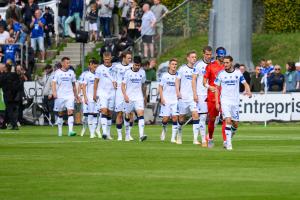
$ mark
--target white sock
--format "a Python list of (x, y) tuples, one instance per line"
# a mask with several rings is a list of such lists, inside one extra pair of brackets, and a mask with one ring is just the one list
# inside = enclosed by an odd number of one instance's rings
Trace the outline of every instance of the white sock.
[(58, 117), (57, 119), (58, 131), (58, 136), (62, 136), (62, 132), (63, 122), (63, 118), (62, 117)]
[(88, 125), (90, 133), (90, 136), (94, 136), (95, 132), (94, 124), (93, 123), (94, 119), (93, 115), (88, 115)]
[(201, 114), (200, 117), (200, 123), (199, 121), (200, 128), (199, 126), (202, 142), (203, 143), (207, 142), (206, 141), (206, 122), (207, 114)]
[(226, 136), (226, 140), (227, 144), (231, 144), (232, 131), (231, 130), (231, 125), (227, 125), (226, 123), (225, 132)]
[(103, 117), (102, 115), (101, 119), (101, 123), (103, 135), (107, 135), (107, 120), (106, 116)]
[[(95, 133), (97, 126), (98, 120), (97, 116), (93, 116), (93, 127), (94, 133)], [(101, 137), (100, 133), (99, 136), (98, 134), (97, 134), (98, 137)], [(100, 128), (99, 127), (99, 132), (100, 132)], [(100, 123), (101, 123), (101, 122), (100, 121)]]
[(171, 140), (175, 140), (176, 139), (176, 135), (178, 130), (178, 126), (177, 122), (173, 122), (172, 129), (172, 133)]
[(128, 120), (127, 122), (125, 118), (124, 122), (125, 130), (126, 137), (129, 137), (130, 135), (130, 129), (129, 131), (130, 127), (130, 124)]
[(117, 128), (118, 138), (122, 138), (122, 124), (117, 124), (116, 126)]
[(193, 132), (194, 138), (193, 136), (194, 141), (198, 141), (199, 127), (199, 120), (193, 120)]
[(107, 121), (107, 136), (111, 136), (111, 126), (112, 122), (111, 118), (108, 118)]
[(82, 120), (83, 129), (86, 130), (86, 129), (88, 125), (88, 116), (83, 115)]
[(72, 116), (68, 116), (68, 122), (69, 132), (72, 132), (73, 130), (74, 119), (73, 114)]
[(97, 127), (96, 128), (97, 132), (100, 132), (101, 124), (101, 115), (100, 113), (97, 119)]
[(139, 133), (140, 139), (143, 135), (144, 137), (144, 124), (145, 126), (144, 121), (144, 117), (139, 117), (138, 125), (139, 127)]
[(178, 133), (181, 137), (182, 133), (182, 126), (183, 124), (178, 123)]
[(131, 136), (131, 131), (133, 126), (133, 122), (129, 122), (129, 136)]

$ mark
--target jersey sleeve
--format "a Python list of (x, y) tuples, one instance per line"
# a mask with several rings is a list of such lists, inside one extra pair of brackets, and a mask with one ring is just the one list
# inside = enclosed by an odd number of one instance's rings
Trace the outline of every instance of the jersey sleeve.
[(72, 83), (75, 83), (76, 81), (76, 76), (73, 70), (72, 73)]
[(165, 79), (163, 74), (162, 76), (159, 83), (160, 86), (164, 86), (165, 82)]
[(239, 77), (240, 83), (244, 84), (246, 81), (242, 73), (240, 71), (240, 79)]
[(211, 64), (209, 64), (206, 66), (205, 73), (203, 74), (204, 76), (204, 78), (209, 79), (211, 72), (210, 68), (211, 69), (210, 65), (211, 67)]
[(52, 82), (56, 82), (57, 84), (58, 80), (58, 73), (57, 72), (53, 75)]
[(195, 75), (199, 75), (200, 73), (199, 66), (197, 63), (193, 68), (193, 74)]
[(128, 73), (126, 71), (123, 77), (122, 82), (122, 83), (126, 84), (128, 80)]
[(141, 82), (144, 84), (146, 81), (146, 74), (144, 70), (142, 74), (142, 78)]
[(221, 80), (222, 82), (221, 77), (221, 73), (219, 73), (216, 78), (214, 82), (215, 85), (220, 86), (221, 86)]
[(176, 77), (177, 79), (181, 79), (182, 77), (182, 70), (181, 69), (183, 68), (179, 68), (177, 72), (176, 73)]
[(96, 71), (95, 72), (95, 79), (100, 79), (101, 73), (99, 68), (101, 67), (97, 67)]

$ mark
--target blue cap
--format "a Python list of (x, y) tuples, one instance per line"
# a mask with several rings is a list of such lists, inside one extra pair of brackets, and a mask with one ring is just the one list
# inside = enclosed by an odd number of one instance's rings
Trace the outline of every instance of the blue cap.
[(226, 55), (226, 49), (222, 47), (219, 47), (216, 51), (217, 58), (218, 57), (225, 57)]

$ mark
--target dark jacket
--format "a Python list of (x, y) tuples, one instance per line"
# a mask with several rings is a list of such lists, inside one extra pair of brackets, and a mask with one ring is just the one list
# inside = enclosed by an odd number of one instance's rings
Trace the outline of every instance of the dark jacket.
[(23, 92), (23, 83), (20, 79), (17, 73), (13, 72), (8, 72), (10, 73), (5, 73), (0, 75), (0, 87), (2, 88), (3, 92), (4, 102), (10, 103), (11, 102), (19, 102), (22, 100)]
[(283, 86), (284, 84), (285, 78), (283, 74), (278, 74), (272, 73), (268, 79), (269, 91), (281, 91), (283, 90)]
[(60, 4), (59, 2), (58, 11), (58, 16), (62, 17), (63, 16), (68, 16), (69, 14), (69, 8), (70, 0), (61, 0)]
[[(243, 74), (244, 77), (247, 83), (250, 85), (251, 78), (249, 72), (245, 71)], [(244, 92), (245, 89), (243, 84), (240, 84), (240, 92)]]
[[(139, 28), (140, 27), (141, 27), (143, 12), (143, 11), (140, 7), (136, 7), (134, 14), (134, 19), (135, 17), (134, 21), (135, 29)], [(130, 22), (132, 8), (131, 7), (128, 9), (127, 16), (127, 20)]]
[(38, 9), (39, 9), (38, 5), (34, 3), (31, 6), (28, 4), (27, 3), (23, 9), (23, 12), (25, 24), (29, 27), (30, 27), (30, 24), (32, 20), (33, 15), (34, 17), (34, 12)]
[(261, 82), (263, 76), (260, 73), (256, 78), (256, 74), (254, 74), (251, 76), (250, 87), (251, 92), (260, 92), (264, 90), (264, 87), (262, 83)]
[(81, 19), (83, 15), (83, 0), (72, 0), (69, 8), (69, 16), (72, 16), (74, 13), (79, 12), (80, 14)]
[(20, 8), (16, 6), (14, 9), (13, 9), (10, 5), (6, 11), (6, 20), (8, 20), (13, 19), (11, 18), (15, 15), (17, 17), (17, 21), (22, 22), (23, 20), (22, 16), (22, 12)]

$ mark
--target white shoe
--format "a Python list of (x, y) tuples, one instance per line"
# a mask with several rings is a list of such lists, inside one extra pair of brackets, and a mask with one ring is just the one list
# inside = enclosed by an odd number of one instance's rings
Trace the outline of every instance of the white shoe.
[(130, 135), (129, 138), (129, 140), (132, 141), (134, 140), (134, 137), (133, 139)]
[(91, 139), (95, 138), (95, 135), (93, 134), (91, 135), (90, 136)]
[(176, 143), (176, 139), (172, 138), (171, 141), (171, 143)]
[(182, 137), (178, 135), (177, 138), (176, 144), (182, 144)]
[(232, 149), (232, 144), (230, 143), (228, 143), (226, 147), (227, 150), (231, 151), (233, 148)]
[(86, 130), (84, 129), (86, 128), (83, 128), (80, 135), (83, 136), (84, 136)]
[(122, 141), (122, 136), (119, 136), (117, 140), (118, 141)]
[(113, 140), (113, 139), (109, 134), (107, 137), (108, 140)]
[(223, 148), (227, 149), (227, 142), (225, 141), (223, 141)]
[(202, 144), (197, 140), (195, 140), (194, 139), (193, 144), (198, 145)]
[(127, 142), (131, 141), (130, 138), (131, 137), (126, 136), (125, 139), (126, 143)]
[(101, 133), (100, 128), (98, 131), (96, 128), (96, 133), (98, 136), (102, 134)]
[(165, 132), (163, 130), (160, 137), (161, 141), (164, 141), (165, 139)]

